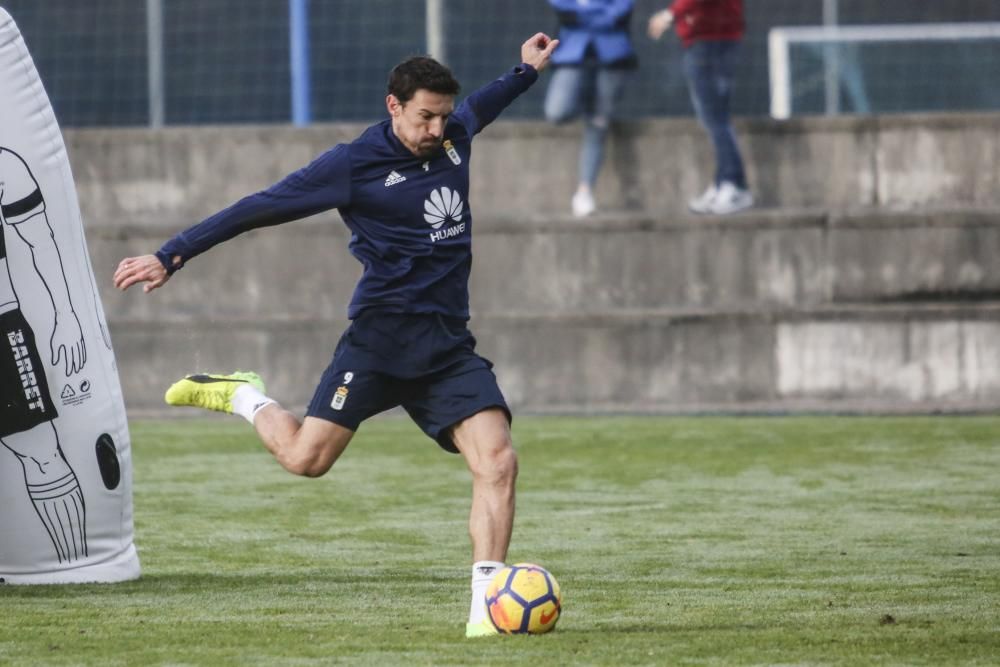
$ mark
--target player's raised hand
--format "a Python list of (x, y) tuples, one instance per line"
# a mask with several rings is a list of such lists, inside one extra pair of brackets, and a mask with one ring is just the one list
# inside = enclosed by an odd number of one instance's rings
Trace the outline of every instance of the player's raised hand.
[(154, 255), (144, 255), (136, 257), (131, 257), (123, 259), (116, 270), (113, 278), (115, 287), (124, 291), (134, 284), (144, 282), (143, 290), (147, 293), (163, 285), (170, 277), (158, 258)]
[(552, 53), (559, 43), (559, 40), (555, 40), (543, 33), (539, 32), (527, 40), (521, 47), (521, 54), (522, 62), (531, 66), (540, 73), (548, 64)]

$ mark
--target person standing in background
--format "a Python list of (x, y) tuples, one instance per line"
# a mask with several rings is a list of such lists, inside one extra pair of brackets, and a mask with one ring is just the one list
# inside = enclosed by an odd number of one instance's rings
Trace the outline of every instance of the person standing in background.
[(716, 168), (714, 180), (702, 194), (688, 202), (693, 213), (725, 215), (746, 209), (753, 205), (753, 198), (748, 188), (744, 166), (730, 114), (730, 99), (738, 48), (745, 30), (743, 0), (675, 0), (670, 7), (653, 14), (648, 23), (648, 35), (657, 40), (673, 25), (684, 46), (683, 68), (696, 116), (709, 134), (715, 150)]
[(558, 38), (561, 43), (553, 54), (552, 63), (555, 70), (548, 88), (545, 103), (545, 115), (548, 121), (559, 124), (572, 120), (582, 113), (584, 118), (583, 140), (579, 156), (577, 189), (570, 202), (574, 217), (585, 217), (595, 212), (596, 208), (593, 191), (603, 160), (607, 134), (628, 73), (637, 66), (637, 59), (630, 37), (630, 24), (634, 0), (549, 0), (549, 4), (555, 9), (560, 23)]

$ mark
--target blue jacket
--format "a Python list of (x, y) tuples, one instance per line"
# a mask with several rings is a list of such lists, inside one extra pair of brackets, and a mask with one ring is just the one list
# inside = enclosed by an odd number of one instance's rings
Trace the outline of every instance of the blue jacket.
[(557, 66), (582, 64), (589, 54), (602, 65), (635, 66), (637, 59), (629, 34), (630, 23), (634, 0), (549, 0), (549, 4), (555, 9), (560, 22), (558, 38), (560, 42), (552, 57), (552, 63)]

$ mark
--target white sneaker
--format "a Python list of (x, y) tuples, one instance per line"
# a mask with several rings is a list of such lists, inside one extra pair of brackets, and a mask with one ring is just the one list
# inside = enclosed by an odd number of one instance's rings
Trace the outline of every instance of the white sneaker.
[(719, 185), (716, 195), (709, 204), (708, 212), (717, 215), (726, 215), (747, 209), (753, 206), (753, 197), (749, 190), (741, 188), (730, 182), (726, 181)]
[(596, 209), (596, 205), (593, 196), (589, 190), (578, 190), (571, 199), (571, 204), (573, 215), (578, 218), (586, 217), (592, 214)]
[(714, 182), (699, 196), (689, 201), (688, 205), (691, 212), (699, 214), (703, 214), (708, 212), (712, 203), (716, 196), (718, 190)]

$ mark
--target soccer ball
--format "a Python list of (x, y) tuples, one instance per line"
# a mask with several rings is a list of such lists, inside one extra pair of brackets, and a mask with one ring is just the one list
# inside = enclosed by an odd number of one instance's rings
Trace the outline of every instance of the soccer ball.
[(487, 589), (485, 601), (489, 618), (499, 632), (505, 634), (541, 634), (553, 629), (561, 613), (562, 599), (560, 588), (554, 577), (541, 566), (528, 563), (520, 563), (500, 569), (494, 576)]

